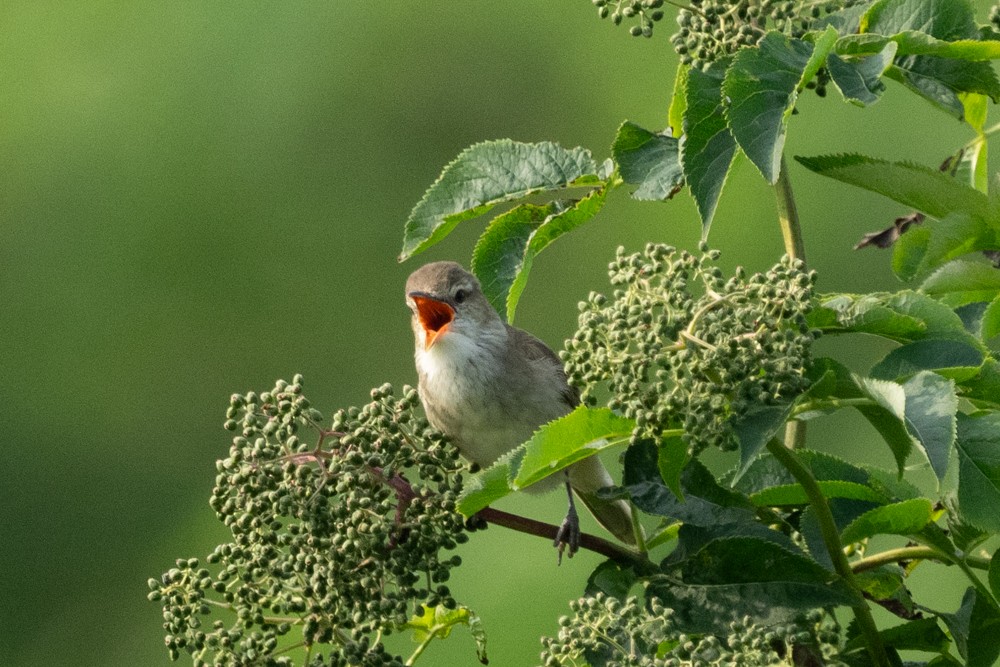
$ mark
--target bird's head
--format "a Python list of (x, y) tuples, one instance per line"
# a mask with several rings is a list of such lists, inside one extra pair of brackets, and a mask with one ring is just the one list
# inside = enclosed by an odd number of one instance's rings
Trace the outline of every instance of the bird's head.
[(455, 262), (435, 262), (421, 267), (412, 273), (406, 283), (406, 302), (412, 312), (413, 329), (418, 347), (425, 351), (451, 337), (462, 336), (473, 339), (481, 332), (492, 331), (503, 327), (501, 319), (486, 298), (476, 277)]

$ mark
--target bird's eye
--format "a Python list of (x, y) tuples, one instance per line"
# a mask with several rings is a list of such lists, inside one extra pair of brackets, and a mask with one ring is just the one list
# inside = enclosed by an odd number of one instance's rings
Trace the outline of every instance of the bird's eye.
[(454, 294), (453, 298), (456, 303), (463, 303), (467, 296), (467, 291), (463, 289), (458, 289)]

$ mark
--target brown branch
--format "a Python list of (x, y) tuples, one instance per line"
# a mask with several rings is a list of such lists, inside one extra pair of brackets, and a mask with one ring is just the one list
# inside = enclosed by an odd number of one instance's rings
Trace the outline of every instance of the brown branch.
[[(657, 568), (647, 557), (640, 553), (600, 537), (585, 533), (580, 534), (580, 547), (605, 556), (621, 564), (632, 566), (640, 575), (656, 572)], [(478, 512), (475, 516), (489, 523), (525, 533), (554, 540), (559, 530), (558, 526), (488, 507)]]

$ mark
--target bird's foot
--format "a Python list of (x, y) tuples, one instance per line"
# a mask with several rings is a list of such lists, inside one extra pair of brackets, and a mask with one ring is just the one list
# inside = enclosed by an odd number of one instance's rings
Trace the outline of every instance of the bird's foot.
[(581, 533), (579, 520), (572, 494), (572, 491), (567, 482), (567, 491), (569, 499), (569, 505), (566, 517), (565, 517), (558, 530), (553, 545), (558, 549), (558, 563), (561, 564), (563, 553), (568, 547), (568, 557), (572, 558), (579, 548), (581, 539)]

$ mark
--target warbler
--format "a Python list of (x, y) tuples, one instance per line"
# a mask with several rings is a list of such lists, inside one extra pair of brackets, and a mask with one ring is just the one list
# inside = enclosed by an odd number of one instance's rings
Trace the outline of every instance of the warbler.
[[(406, 301), (411, 311), (419, 394), (430, 424), (451, 438), (465, 458), (484, 468), (531, 437), (539, 427), (568, 413), (579, 404), (579, 393), (568, 384), (561, 362), (552, 350), (532, 334), (507, 324), (487, 300), (476, 277), (455, 262), (434, 262), (413, 271), (406, 284)], [(562, 475), (553, 475), (527, 488), (533, 492), (551, 490), (564, 481), (569, 499), (569, 510), (555, 541), (561, 552), (566, 545), (571, 556), (579, 546), (579, 522), (573, 499), (574, 491), (604, 528), (620, 540), (634, 545), (635, 537), (630, 506), (621, 500), (607, 500), (594, 495), (599, 489), (614, 485), (611, 476), (596, 455), (570, 465)]]

